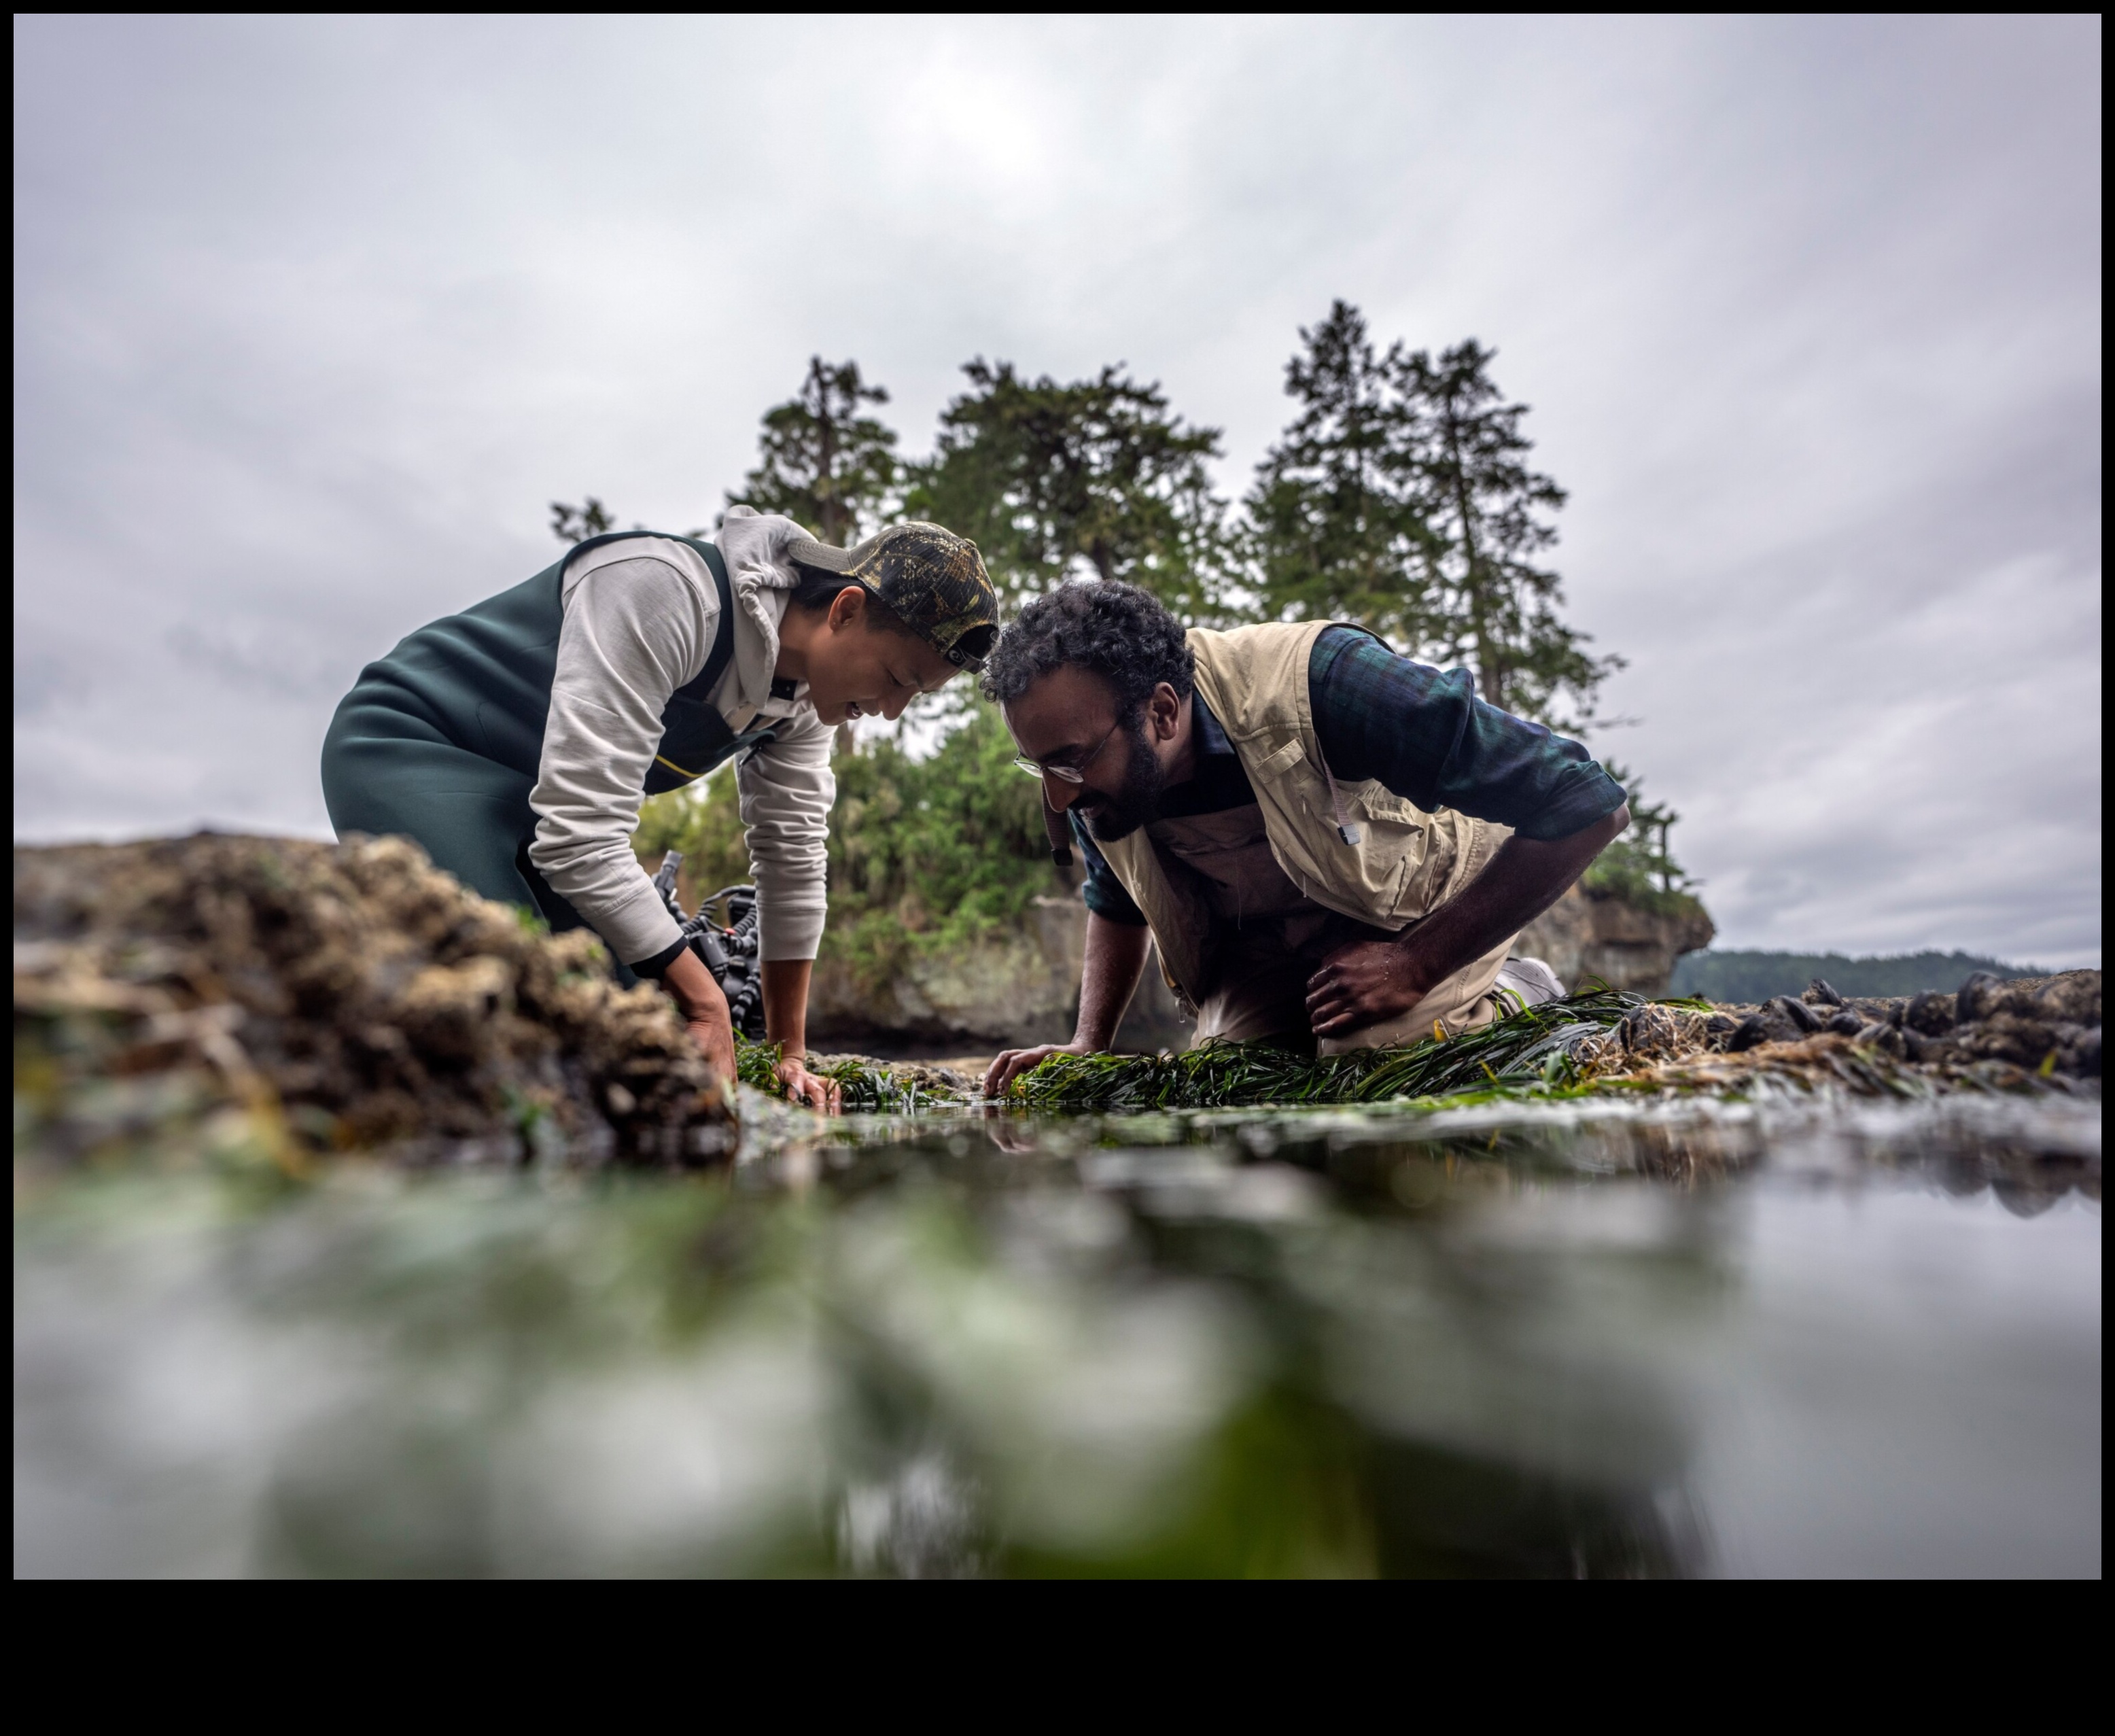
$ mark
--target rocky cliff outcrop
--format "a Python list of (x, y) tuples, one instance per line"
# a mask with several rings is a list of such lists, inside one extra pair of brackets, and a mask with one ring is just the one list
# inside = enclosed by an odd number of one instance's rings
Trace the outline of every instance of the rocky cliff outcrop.
[[(943, 1049), (1065, 1041), (1074, 1031), (1084, 954), (1087, 911), (1077, 894), (1036, 897), (1024, 926), (957, 950), (915, 956), (895, 976), (869, 985), (842, 960), (825, 958), (816, 967), (810, 1005), (810, 1032), (819, 1040)], [(1118, 1037), (1122, 1047), (1150, 1049), (1184, 1040), (1189, 1027), (1155, 966), (1150, 963)]]
[(1676, 961), (1682, 953), (1705, 948), (1714, 935), (1715, 927), (1700, 902), (1680, 893), (1648, 903), (1574, 884), (1551, 908), (1525, 930), (1515, 952), (1545, 960), (1570, 990), (1597, 978), (1612, 988), (1657, 996), (1667, 994)]
[[(888, 981), (869, 986), (843, 961), (824, 958), (817, 967), (810, 1003), (810, 1033), (826, 1040), (944, 1049), (979, 1045), (1058, 1042), (1071, 1037), (1077, 1006), (1087, 912), (1076, 894), (1035, 898), (1030, 920), (1021, 928), (957, 951), (917, 957)], [(1700, 903), (1685, 897), (1647, 904), (1575, 886), (1525, 932), (1517, 950), (1547, 961), (1570, 990), (1597, 977), (1611, 987), (1650, 994), (1666, 994), (1677, 958), (1709, 944), (1715, 929)], [(1149, 1049), (1183, 1044), (1191, 1026), (1151, 962), (1118, 1038), (1122, 1048)]]

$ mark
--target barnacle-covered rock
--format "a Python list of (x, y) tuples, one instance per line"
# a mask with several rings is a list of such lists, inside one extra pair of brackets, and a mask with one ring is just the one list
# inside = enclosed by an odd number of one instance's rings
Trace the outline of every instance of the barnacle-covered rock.
[(515, 910), (471, 894), (404, 838), (351, 838), (341, 845), (205, 833), (186, 839), (16, 850), (14, 859), (17, 1155), (51, 1162), (122, 1150), (246, 1152), (296, 1169), (324, 1152), (381, 1148), (413, 1160), (552, 1156), (709, 1162), (732, 1152), (736, 1127), (732, 1103), (662, 993), (617, 984), (599, 942), (585, 930), (552, 936)]

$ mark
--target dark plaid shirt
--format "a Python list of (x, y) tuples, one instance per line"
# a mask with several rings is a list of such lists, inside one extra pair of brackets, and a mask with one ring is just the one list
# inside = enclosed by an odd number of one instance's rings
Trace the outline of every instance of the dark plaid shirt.
[[(1347, 784), (1373, 779), (1426, 811), (1445, 808), (1507, 826), (1523, 837), (1548, 840), (1569, 836), (1612, 813), (1626, 795), (1581, 746), (1480, 700), (1466, 670), (1439, 671), (1397, 654), (1379, 641), (1353, 628), (1332, 626), (1318, 636), (1308, 668), (1311, 708), (1322, 753), (1337, 782)], [(1256, 800), (1237, 754), (1200, 694), (1192, 696), (1198, 769), (1191, 781), (1163, 790), (1159, 811), (1165, 818), (1183, 817), (1245, 806)], [(1086, 866), (1085, 902), (1097, 915), (1129, 925), (1143, 925), (1143, 916), (1075, 816), (1071, 828)]]

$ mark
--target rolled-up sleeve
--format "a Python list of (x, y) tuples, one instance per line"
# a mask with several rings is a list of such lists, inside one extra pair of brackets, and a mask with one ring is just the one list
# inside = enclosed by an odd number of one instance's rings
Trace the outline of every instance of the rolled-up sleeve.
[(778, 738), (741, 761), (736, 773), (740, 810), (758, 893), (760, 957), (765, 961), (814, 959), (816, 956), (827, 916), (827, 826), (835, 796), (835, 782), (829, 760), (834, 731), (809, 709), (778, 724)]
[(1136, 927), (1146, 925), (1146, 918), (1085, 830), (1076, 815), (1068, 811), (1067, 816), (1071, 832), (1082, 859), (1085, 872), (1081, 890), (1084, 902), (1093, 913), (1121, 925)]
[(1571, 836), (1613, 812), (1626, 800), (1626, 792), (1581, 745), (1478, 699), (1473, 680), (1465, 670), (1443, 671), (1397, 654), (1379, 641), (1355, 629), (1333, 627), (1319, 635), (1310, 658), (1310, 696), (1318, 737), (1333, 776), (1344, 783), (1377, 779), (1397, 795), (1429, 811), (1443, 807), (1503, 825), (1529, 838), (1547, 840)]

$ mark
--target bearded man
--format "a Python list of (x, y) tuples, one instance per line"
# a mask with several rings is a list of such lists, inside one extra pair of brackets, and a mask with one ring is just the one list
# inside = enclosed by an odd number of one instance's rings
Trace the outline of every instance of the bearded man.
[(1365, 630), (1332, 622), (1273, 623), (1223, 631), (1184, 628), (1150, 594), (1119, 582), (1069, 584), (1031, 604), (998, 639), (983, 677), (1052, 814), (1063, 815), (1086, 863), (1087, 938), (1077, 1025), (1071, 1043), (1007, 1051), (986, 1074), (989, 1096), (1049, 1054), (1107, 1049), (1135, 991), (1151, 939), (1181, 1002), (1197, 1016), (1195, 1040), (1266, 1039), (1333, 1053), (1456, 1033), (1489, 1022), (1503, 996), (1531, 1004), (1563, 992), (1546, 964), (1509, 956), (1521, 930), (1563, 893), (1629, 822), (1625, 792), (1580, 745), (1480, 700), (1466, 670), (1441, 671), (1400, 656)]

